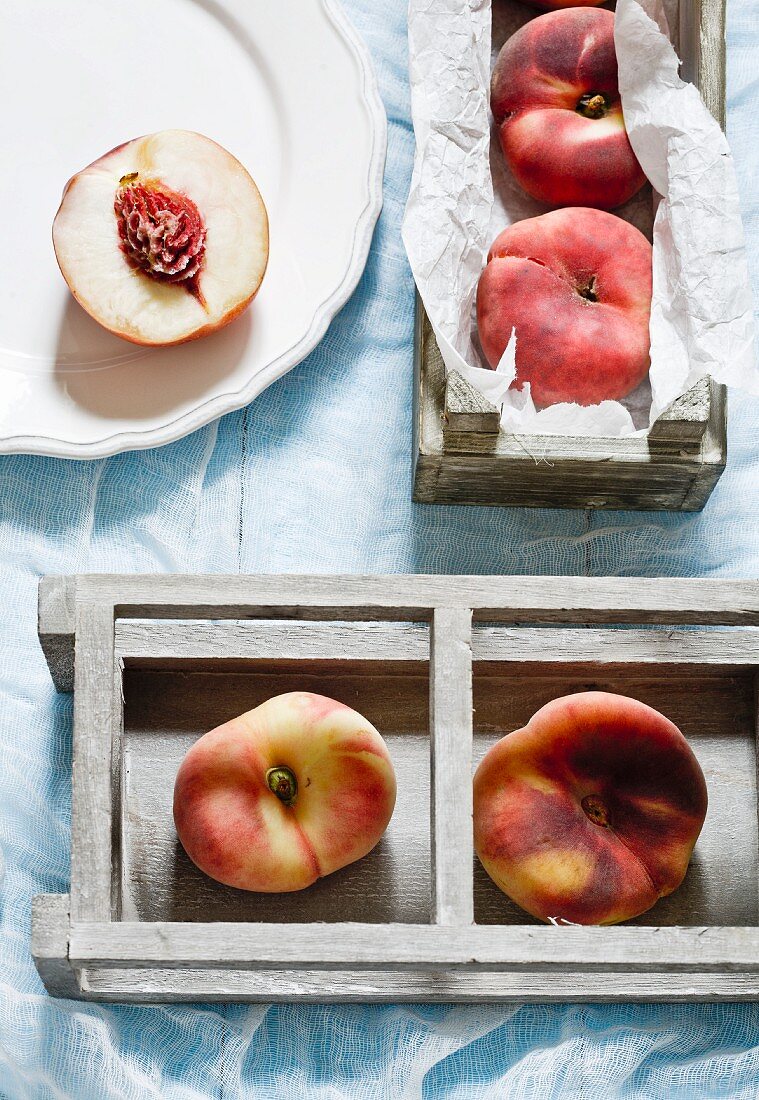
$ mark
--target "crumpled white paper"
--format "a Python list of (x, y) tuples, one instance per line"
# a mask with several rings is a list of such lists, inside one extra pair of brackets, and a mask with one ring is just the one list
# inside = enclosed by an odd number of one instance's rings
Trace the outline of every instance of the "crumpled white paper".
[(647, 189), (616, 212), (654, 239), (654, 282), (651, 323), (652, 363), (649, 379), (622, 402), (607, 401), (589, 408), (567, 403), (536, 412), (528, 391), (509, 390), (518, 356), (518, 334), (514, 334), (496, 372), (485, 367), (477, 339), (474, 307), (477, 283), (493, 238), (506, 226), (549, 209), (523, 193), (506, 168), (489, 111), (489, 81), (492, 64), (506, 38), (537, 13), (507, 0), (489, 0), (409, 0), (409, 40), (412, 110), (417, 146), (413, 177), (403, 225), (403, 238), (416, 282), (448, 369), (456, 369), (502, 410), (502, 423), (509, 431), (615, 437), (645, 432), (657, 416), (704, 375), (758, 394), (759, 384), (751, 295), (734, 170), (726, 140), (694, 87), (680, 80), (678, 59), (668, 36), (667, 14), (676, 26), (677, 2), (657, 0), (617, 0), (615, 32), (623, 110), (632, 146), (658, 194), (653, 205)]

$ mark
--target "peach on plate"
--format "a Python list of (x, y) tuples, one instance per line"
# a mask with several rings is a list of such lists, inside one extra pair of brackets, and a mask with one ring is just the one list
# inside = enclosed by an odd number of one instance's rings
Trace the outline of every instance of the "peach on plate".
[(652, 247), (639, 230), (615, 215), (594, 209), (568, 208), (516, 223), (495, 238), (477, 288), (477, 327), (483, 352), (491, 368), (496, 368), (515, 329), (516, 333), (516, 388), (529, 381), (534, 404), (542, 408), (562, 401), (588, 405), (626, 396), (647, 376), (650, 364), (649, 320), (652, 289)]
[(525, 727), (505, 736), (486, 753), (474, 778), (474, 834), (476, 851), (484, 867), (497, 886), (526, 911), (541, 920), (585, 924), (612, 924), (637, 916), (681, 884), (706, 815), (707, 791), (703, 773), (686, 739), (672, 722), (649, 706), (628, 697), (593, 690), (556, 699), (541, 708)]
[(547, 13), (527, 23), (508, 39), (498, 56), (491, 81), (491, 106), (504, 156), (516, 181), (530, 195), (551, 207), (570, 206), (596, 207), (609, 210), (625, 202), (642, 187), (646, 179), (628, 139), (619, 95), (613, 14), (606, 10), (574, 7)]
[(177, 344), (207, 335), (228, 324), (250, 304), (260, 287), (268, 261), (269, 242), (267, 213), (258, 188), (244, 166), (220, 145), (203, 135), (181, 130), (168, 130), (125, 142), (78, 173), (67, 184), (52, 230), (57, 262), (73, 296), (99, 324), (122, 338), (141, 345), (160, 346)]
[(173, 813), (178, 836), (190, 859), (211, 878), (240, 889), (262, 892), (294, 892), (365, 856), (380, 840), (393, 814), (396, 792), (394, 769), (385, 742), (375, 728), (357, 712), (333, 699), (307, 692), (293, 692), (273, 698), (202, 736), (189, 750), (180, 767), (175, 784)]

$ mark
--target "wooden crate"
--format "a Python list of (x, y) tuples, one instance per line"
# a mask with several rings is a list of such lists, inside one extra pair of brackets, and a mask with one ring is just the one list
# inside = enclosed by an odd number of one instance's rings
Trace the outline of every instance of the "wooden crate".
[[(756, 769), (756, 667), (759, 660), (759, 581), (415, 576), (82, 576), (41, 581), (39, 633), (58, 690), (75, 690), (71, 874), (70, 894), (34, 898), (32, 950), (43, 981), (53, 995), (107, 1001), (397, 1001), (738, 1000), (759, 997), (759, 907)], [(551, 927), (534, 922), (495, 888), (474, 859), (471, 824), (473, 767), (496, 738), (518, 727), (551, 698), (590, 687), (626, 693), (660, 708), (682, 728), (706, 771), (710, 810), (684, 885), (634, 922), (618, 927)], [(361, 710), (387, 739), (398, 775), (398, 807), (385, 837), (371, 855), (296, 895), (256, 895), (221, 886), (204, 877), (186, 858), (172, 829), (171, 796), (175, 773), (186, 748), (207, 729), (279, 692), (299, 688), (321, 691)]]
[[(727, 447), (726, 388), (704, 379), (684, 395), (655, 423), (647, 437), (620, 439), (514, 434), (501, 429), (499, 411), (456, 372), (447, 373), (422, 302), (418, 299), (415, 345), (414, 458), (414, 499), (419, 502), (572, 508), (698, 511), (704, 506), (725, 467)], [(681, 0), (677, 38), (684, 79), (695, 82), (712, 114), (725, 127), (725, 0)]]

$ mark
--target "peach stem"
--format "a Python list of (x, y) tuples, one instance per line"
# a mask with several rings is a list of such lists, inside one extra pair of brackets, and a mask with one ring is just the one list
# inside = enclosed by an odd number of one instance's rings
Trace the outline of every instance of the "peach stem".
[(601, 827), (609, 827), (609, 818), (608, 811), (604, 803), (597, 796), (589, 795), (582, 799), (581, 805), (585, 813), (592, 822)]
[(582, 96), (578, 102), (576, 110), (585, 117), (592, 119), (599, 119), (604, 117), (608, 109), (608, 104), (605, 96), (600, 93), (589, 93)]
[(292, 806), (296, 800), (298, 787), (296, 776), (287, 766), (278, 766), (267, 770), (266, 778), (269, 788), (285, 805)]
[(595, 275), (590, 278), (588, 283), (584, 286), (576, 288), (581, 297), (591, 302), (597, 302), (598, 300), (596, 289), (596, 277)]

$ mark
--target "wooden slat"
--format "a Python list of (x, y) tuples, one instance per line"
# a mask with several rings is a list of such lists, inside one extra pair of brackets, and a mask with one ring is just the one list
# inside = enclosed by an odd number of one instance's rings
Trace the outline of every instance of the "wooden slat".
[(440, 925), (469, 925), (473, 922), (472, 762), (473, 714), (472, 689), (471, 611), (438, 608), (434, 611), (430, 636), (431, 829), (432, 919)]
[[(136, 579), (102, 576), (80, 577), (79, 585), (98, 595), (143, 600), (143, 606), (125, 609), (136, 617), (251, 619), (281, 614), (292, 620), (361, 621), (362, 617), (388, 621), (428, 617), (435, 600), (450, 591), (453, 606), (475, 606), (475, 618), (494, 621), (571, 622), (601, 622), (606, 621), (751, 625), (757, 623), (757, 582), (655, 579), (432, 577), (278, 578), (279, 586), (275, 595), (266, 577), (224, 578), (141, 577)], [(239, 656), (248, 655), (247, 644), (264, 644), (256, 626), (169, 626), (130, 624), (125, 621), (118, 625), (122, 655), (128, 645), (134, 644), (136, 656), (148, 656), (147, 646), (154, 644), (156, 658), (165, 654), (173, 631), (187, 656), (212, 657), (229, 651), (227, 629), (240, 647)], [(73, 687), (75, 577), (47, 577), (40, 582), (39, 631), (58, 691)], [(293, 655), (315, 656), (326, 636), (315, 634), (308, 642), (293, 644)], [(377, 659), (385, 659), (385, 635), (362, 636)], [(335, 632), (336, 659), (347, 650), (355, 635)], [(395, 637), (421, 654), (421, 633), (415, 636), (399, 632)], [(639, 642), (631, 631), (628, 637), (614, 641), (614, 648), (630, 652)], [(274, 606), (245, 605), (245, 596), (260, 600), (263, 588), (275, 601)], [(374, 598), (375, 604), (369, 610), (360, 604), (341, 608), (338, 603), (347, 596), (355, 600)], [(272, 634), (272, 648), (281, 642), (283, 656), (289, 645), (286, 627)], [(656, 638), (648, 643), (657, 660), (664, 658), (668, 643)], [(475, 659), (482, 659), (479, 640), (492, 637), (475, 626)], [(303, 583), (303, 604), (287, 605), (296, 598)], [(719, 652), (735, 643), (717, 642)], [(524, 634), (524, 645), (529, 649), (531, 636)], [(503, 633), (505, 647), (511, 645), (508, 634)], [(208, 603), (226, 597), (224, 605)], [(703, 645), (708, 648), (708, 635), (704, 634)], [(406, 606), (414, 596), (416, 607)], [(364, 629), (378, 631), (376, 623)], [(387, 636), (388, 648), (396, 641)]]
[(681, 75), (683, 79), (696, 84), (708, 109), (724, 129), (726, 114), (725, 86), (726, 82), (726, 5), (725, 0), (690, 0), (679, 5), (679, 54), (682, 59)]
[(426, 662), (429, 658), (429, 633), (425, 625), (409, 623), (362, 623), (340, 622), (330, 623), (266, 620), (229, 620), (221, 622), (125, 619), (116, 622), (116, 653), (129, 664), (140, 664), (145, 661), (230, 659), (235, 660), (260, 660), (380, 662)]
[[(154, 661), (263, 660), (370, 662), (425, 662), (429, 656), (429, 636), (426, 630), (410, 623), (318, 623), (228, 620), (224, 622), (118, 619), (115, 634), (116, 655), (131, 665)], [(568, 665), (629, 664), (739, 668), (759, 663), (759, 631), (753, 628), (722, 630), (633, 630), (492, 627), (476, 623), (472, 629), (472, 659), (476, 662), (494, 661)]]
[(383, 620), (429, 620), (434, 606), (473, 610), (475, 619), (494, 622), (597, 623), (648, 623), (759, 626), (759, 581), (718, 579), (539, 577), (401, 575), (377, 576), (209, 575), (85, 575), (76, 579), (83, 599), (114, 601), (119, 617), (193, 618), (252, 618), (339, 619), (348, 621)]
[(698, 85), (705, 103), (718, 122), (724, 129), (726, 120), (726, 41), (725, 37), (726, 19), (726, 0), (691, 0), (695, 11), (699, 37), (698, 58)]
[(60, 692), (71, 692), (74, 687), (73, 673), (74, 667), (74, 632), (76, 577), (48, 576), (40, 579), (38, 591), (38, 635), (56, 690)]
[(633, 970), (759, 971), (759, 927), (603, 927), (497, 926), (452, 927), (407, 924), (375, 925), (348, 923), (311, 924), (211, 923), (107, 923), (72, 921), (69, 955), (73, 967), (124, 967), (145, 966), (213, 968), (218, 966), (265, 968), (366, 968), (415, 970), (465, 967), (472, 970), (582, 968), (595, 971), (616, 970), (623, 966)]
[[(754, 699), (754, 773), (757, 789), (759, 792), (759, 670), (754, 677), (753, 691)], [(759, 825), (759, 800), (755, 805), (755, 813), (754, 818), (750, 825), (753, 834), (756, 835)], [(755, 849), (757, 861), (759, 862), (759, 848)]]
[(92, 970), (83, 975), (84, 999), (111, 1002), (151, 1003), (162, 1002), (286, 1002), (323, 1003), (378, 1002), (549, 1003), (562, 1002), (734, 1002), (759, 1000), (759, 975), (714, 971), (681, 973), (614, 971), (589, 973), (585, 970), (494, 972), (447, 971), (402, 973), (372, 971), (316, 970), (265, 971), (201, 970), (180, 971), (151, 968), (113, 970), (107, 968)]
[(114, 682), (113, 609), (108, 603), (79, 599), (75, 615), (76, 639), (73, 751), (71, 891), (71, 913), (73, 919), (108, 920), (111, 914), (112, 822), (112, 753), (121, 731), (121, 700), (118, 685)]

